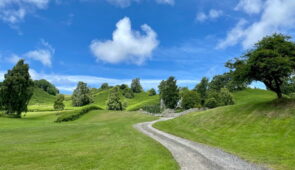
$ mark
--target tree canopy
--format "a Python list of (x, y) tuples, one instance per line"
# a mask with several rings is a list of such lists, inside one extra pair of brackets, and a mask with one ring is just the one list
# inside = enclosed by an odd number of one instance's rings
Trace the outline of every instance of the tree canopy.
[(34, 83), (35, 86), (40, 88), (44, 90), (46, 92), (51, 95), (55, 95), (59, 94), (59, 90), (52, 84), (46, 80), (44, 79), (40, 79), (42, 80), (35, 80)]
[(164, 103), (166, 107), (172, 109), (176, 108), (177, 104), (179, 100), (179, 89), (176, 83), (177, 83), (177, 79), (176, 81), (175, 78), (171, 76), (165, 82), (164, 80), (160, 83), (159, 88), (160, 96)]
[(119, 87), (116, 87), (112, 88), (109, 94), (109, 97), (107, 102), (107, 106), (108, 110), (123, 110), (124, 108), (123, 103), (121, 101), (120, 96), (120, 92)]
[(207, 77), (203, 77), (200, 83), (196, 85), (196, 86), (194, 90), (198, 92), (200, 95), (201, 104), (204, 105), (205, 101), (207, 97), (207, 93), (209, 82), (208, 78)]
[(143, 89), (140, 83), (140, 79), (139, 78), (135, 78), (134, 80), (133, 78), (131, 85), (131, 89), (134, 93), (138, 93), (142, 92)]
[(291, 37), (280, 34), (273, 34), (272, 36), (268, 36), (264, 38), (255, 45), (253, 49), (248, 52), (243, 56), (227, 63), (226, 66), (231, 69), (236, 80), (238, 80), (246, 82), (259, 81), (263, 82), (268, 89), (274, 91), (277, 95), (278, 99), (282, 97), (282, 91), (281, 87), (285, 79), (289, 78), (294, 71), (295, 65), (295, 46), (294, 42), (290, 41)]
[(65, 105), (64, 104), (63, 102), (65, 98), (65, 96), (61, 94), (57, 95), (57, 97), (54, 103), (54, 106), (53, 106), (55, 110), (64, 110)]
[(7, 114), (15, 115), (17, 117), (21, 117), (21, 113), (25, 111), (26, 113), (27, 109), (27, 106), (33, 94), (33, 88), (34, 84), (29, 73), (29, 65), (24, 63), (24, 60), (19, 60), (17, 64), (10, 70), (5, 74), (3, 83), (2, 85), (0, 95), (1, 93), (2, 106), (4, 110), (5, 110)]
[(93, 102), (91, 95), (90, 90), (87, 85), (86, 83), (82, 82), (78, 82), (77, 88), (74, 91), (72, 97), (72, 105), (75, 106), (83, 106), (89, 104)]

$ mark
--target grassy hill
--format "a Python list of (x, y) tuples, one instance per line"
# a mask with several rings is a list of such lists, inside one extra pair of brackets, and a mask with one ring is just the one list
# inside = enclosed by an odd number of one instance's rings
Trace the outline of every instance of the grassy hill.
[(30, 101), (28, 108), (31, 111), (36, 111), (34, 110), (41, 111), (49, 111), (53, 110), (53, 104), (56, 98), (55, 96), (49, 94), (43, 90), (39, 88), (35, 87), (34, 90), (33, 95)]
[(237, 104), (232, 106), (226, 106), (206, 111), (193, 113), (171, 120), (157, 123), (155, 127), (173, 134), (195, 141), (211, 145), (222, 149), (228, 152), (233, 153), (249, 161), (265, 165), (277, 169), (291, 169), (295, 167), (295, 101), (288, 99), (284, 99), (279, 101), (275, 99), (276, 95), (269, 91), (254, 89), (249, 89), (235, 93), (234, 96)]
[(134, 129), (132, 125), (139, 122), (150, 121), (156, 119), (153, 117), (133, 112), (92, 111), (75, 121), (66, 123), (53, 123), (57, 116), (55, 112), (39, 112), (28, 113), (27, 116), (21, 119), (13, 119), (0, 117), (0, 169), (80, 169), (128, 169), (175, 170), (179, 168), (169, 151), (165, 149), (162, 145)]

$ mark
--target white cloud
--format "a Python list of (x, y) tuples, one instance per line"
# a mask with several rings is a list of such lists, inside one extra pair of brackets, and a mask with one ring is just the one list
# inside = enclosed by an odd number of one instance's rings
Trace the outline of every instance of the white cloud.
[(145, 34), (144, 35), (137, 31), (132, 30), (131, 25), (130, 19), (127, 17), (125, 17), (116, 24), (116, 29), (113, 33), (112, 40), (103, 41), (97, 40), (93, 40), (90, 45), (90, 49), (95, 56), (96, 56), (97, 60), (101, 60), (110, 63), (118, 63), (122, 62), (127, 61), (137, 64), (142, 64), (146, 59), (151, 57), (153, 50), (157, 47), (159, 43), (157, 39), (157, 34), (153, 31), (151, 27), (145, 24), (141, 26), (142, 30)]
[(240, 10), (244, 11), (249, 14), (257, 14), (261, 12), (263, 5), (263, 1), (261, 0), (240, 0), (239, 4), (235, 7), (235, 10)]
[(163, 4), (174, 5), (175, 3), (175, 1), (173, 0), (156, 0), (157, 3)]
[(7, 23), (14, 24), (19, 22), (23, 20), (27, 14), (32, 13), (36, 10), (41, 9), (46, 9), (49, 2), (49, 0), (0, 0), (0, 19)]
[(40, 62), (44, 65), (50, 67), (52, 64), (51, 60), (53, 55), (55, 51), (51, 46), (49, 46), (51, 45), (43, 40), (41, 42), (43, 46), (43, 48), (41, 49), (33, 50), (28, 52), (23, 56), (25, 56), (31, 59), (36, 60)]
[(217, 47), (226, 48), (226, 47), (235, 45), (240, 42), (242, 43), (244, 49), (251, 48), (257, 41), (261, 40), (264, 36), (272, 34), (278, 32), (282, 33), (286, 33), (295, 29), (295, 1), (291, 0), (268, 0), (263, 3), (264, 9), (263, 9), (259, 20), (250, 24), (246, 26), (240, 22), (230, 31), (228, 33), (226, 38), (217, 45)]
[(6, 60), (10, 63), (15, 64), (21, 59), (18, 55), (14, 54), (10, 55), (12, 56), (6, 58)]
[(207, 14), (203, 12), (199, 12), (196, 17), (196, 20), (202, 22), (206, 20), (215, 19), (220, 17), (221, 15), (222, 17), (223, 12), (222, 10), (218, 10), (212, 9), (207, 13), (209, 14)]
[[(145, 0), (106, 0), (110, 3), (119, 7), (124, 8), (125, 8), (131, 5), (133, 3), (131, 2), (136, 2), (138, 3), (143, 1)], [(161, 4), (165, 4), (173, 6), (175, 4), (175, 0), (154, 0), (158, 3)]]

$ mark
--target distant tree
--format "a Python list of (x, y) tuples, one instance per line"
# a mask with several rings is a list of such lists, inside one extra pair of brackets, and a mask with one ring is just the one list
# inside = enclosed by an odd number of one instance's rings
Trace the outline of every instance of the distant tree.
[(166, 107), (172, 109), (176, 108), (177, 104), (179, 100), (179, 90), (177, 84), (176, 85), (177, 79), (176, 81), (174, 77), (169, 77), (165, 82), (164, 80), (160, 83), (159, 88), (160, 96), (164, 103)]
[(218, 106), (218, 103), (215, 98), (208, 98), (210, 99), (206, 100), (205, 107), (212, 108), (214, 108)]
[(127, 86), (127, 87), (122, 90), (122, 93), (124, 97), (129, 98), (129, 99), (134, 98), (134, 94), (132, 90)]
[(246, 82), (259, 81), (263, 82), (267, 88), (275, 92), (278, 98), (282, 98), (282, 89), (281, 87), (285, 79), (291, 76), (294, 71), (295, 65), (295, 42), (290, 41), (291, 37), (280, 34), (273, 34), (272, 36), (268, 36), (262, 39), (262, 40), (255, 44), (255, 47), (240, 58), (236, 58), (234, 62), (229, 62), (225, 65), (230, 68), (233, 72), (235, 79)]
[(54, 103), (54, 106), (53, 106), (55, 110), (64, 110), (65, 105), (64, 104), (63, 102), (65, 98), (65, 96), (61, 94), (57, 95), (57, 97)]
[(228, 90), (233, 91), (242, 90), (246, 88), (248, 84), (245, 82), (239, 82), (235, 80), (234, 79), (231, 73), (225, 73), (221, 75), (215, 75), (209, 84), (209, 89), (212, 90), (219, 91), (223, 88), (227, 88)]
[(19, 60), (12, 70), (8, 70), (4, 77), (5, 77), (1, 89), (2, 106), (6, 113), (14, 116), (20, 118), (22, 112), (26, 112), (27, 110), (27, 106), (33, 94), (33, 90), (34, 84), (30, 76), (29, 71), (29, 65), (24, 63), (24, 60)]
[(133, 78), (131, 85), (131, 89), (134, 93), (138, 93), (142, 92), (143, 89), (140, 83), (140, 79), (138, 78), (134, 79)]
[(122, 84), (118, 87), (122, 90), (129, 88), (127, 84)]
[(187, 89), (186, 90), (182, 90), (180, 93), (181, 97), (181, 107), (184, 109), (190, 109), (198, 106), (199, 104), (200, 106), (200, 96), (196, 91), (192, 91)]
[(103, 83), (100, 88), (100, 89), (104, 90), (109, 89), (109, 87), (108, 83)]
[(107, 102), (107, 106), (108, 110), (123, 110), (124, 108), (123, 103), (121, 101), (120, 96), (120, 92), (118, 87), (114, 87), (114, 89), (113, 87), (109, 94), (109, 97)]
[(151, 96), (155, 96), (157, 94), (155, 89), (153, 88), (149, 90), (148, 91), (148, 95)]
[(201, 104), (202, 105), (204, 105), (205, 101), (207, 97), (207, 93), (209, 82), (208, 78), (204, 77), (203, 77), (200, 83), (196, 85), (195, 90), (196, 91), (200, 94)]
[(40, 79), (42, 80), (35, 80), (34, 83), (35, 86), (40, 88), (46, 92), (51, 95), (55, 95), (59, 94), (59, 90), (52, 84), (46, 80), (44, 79)]
[(219, 105), (224, 106), (229, 105), (233, 105), (235, 103), (232, 95), (229, 91), (228, 89), (224, 88), (223, 87), (220, 91), (219, 96), (219, 102), (218, 100)]
[(76, 89), (74, 91), (72, 97), (72, 105), (75, 106), (83, 106), (89, 104), (93, 102), (91, 95), (90, 90), (87, 86), (87, 84), (83, 82), (79, 82)]

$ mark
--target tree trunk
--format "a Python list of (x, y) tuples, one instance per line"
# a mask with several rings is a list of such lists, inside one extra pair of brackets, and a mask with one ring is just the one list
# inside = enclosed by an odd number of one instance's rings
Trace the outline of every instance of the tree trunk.
[(277, 96), (279, 99), (282, 98), (282, 93), (280, 92), (276, 92)]

